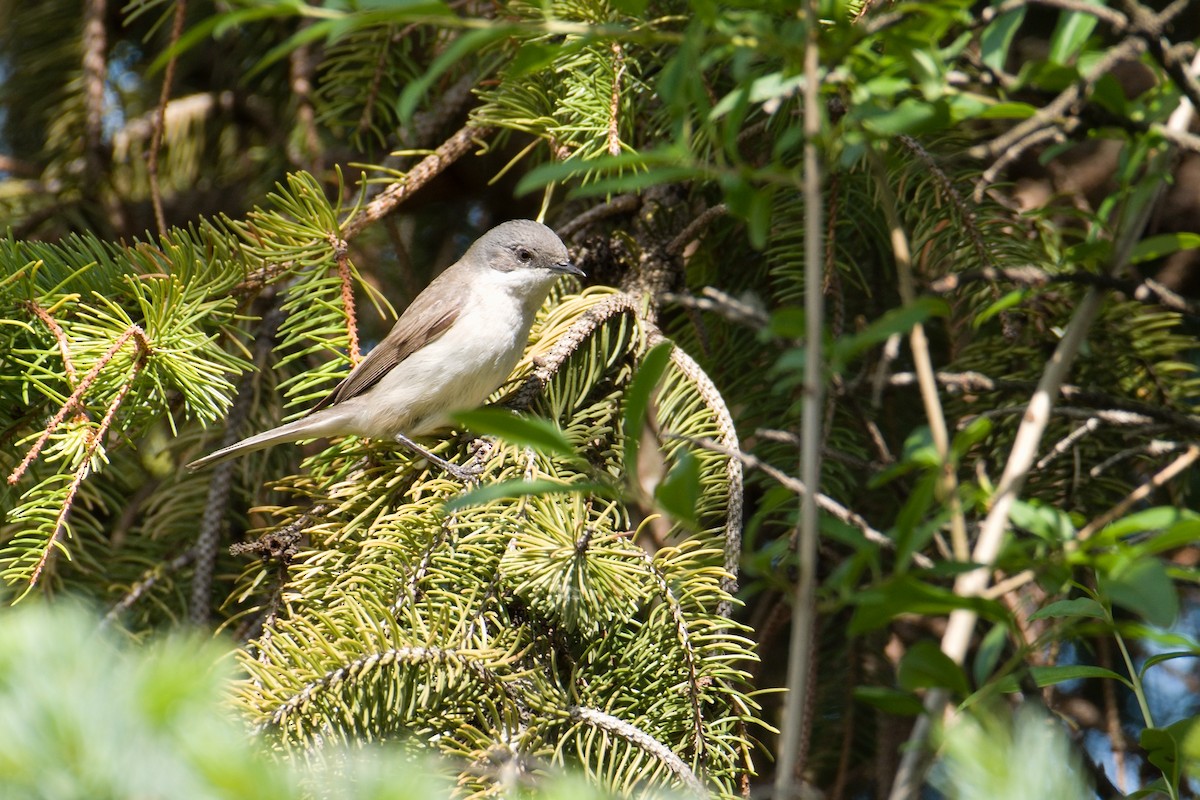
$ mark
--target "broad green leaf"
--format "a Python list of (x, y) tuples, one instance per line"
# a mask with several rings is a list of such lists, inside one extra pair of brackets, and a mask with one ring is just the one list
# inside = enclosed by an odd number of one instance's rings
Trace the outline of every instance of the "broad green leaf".
[(954, 455), (960, 458), (966, 454), (973, 446), (990, 436), (993, 429), (993, 425), (990, 419), (980, 416), (973, 420), (955, 435), (951, 445), (951, 449)]
[(1141, 800), (1144, 798), (1153, 798), (1157, 800), (1165, 796), (1169, 796), (1170, 792), (1164, 779), (1160, 776), (1142, 787), (1142, 788), (1126, 796), (1126, 800)]
[(932, 102), (923, 98), (907, 98), (891, 109), (866, 109), (859, 115), (864, 128), (880, 136), (913, 135), (947, 127), (951, 120), (950, 110), (946, 102), (942, 100)]
[(1033, 682), (1037, 684), (1039, 689), (1071, 681), (1082, 680), (1086, 678), (1103, 678), (1107, 680), (1120, 681), (1132, 690), (1133, 686), (1125, 676), (1103, 667), (1095, 667), (1089, 664), (1065, 664), (1051, 667), (1031, 667), (1029, 671), (1033, 674)]
[(934, 503), (937, 480), (937, 475), (931, 471), (922, 475), (910, 490), (908, 498), (898, 514), (891, 534), (896, 542), (897, 571), (902, 571), (907, 568), (913, 554), (925, 545), (940, 525), (940, 518), (927, 522), (926, 517)]
[(611, 485), (597, 482), (578, 482), (569, 484), (550, 479), (524, 480), (520, 479), (485, 485), (453, 498), (445, 504), (444, 508), (447, 513), (452, 513), (471, 506), (482, 505), (500, 499), (513, 499), (523, 497), (578, 493), (584, 493), (604, 497), (615, 497), (616, 493)]
[(903, 614), (935, 615), (948, 613), (959, 608), (970, 608), (986, 618), (995, 621), (1006, 619), (1006, 612), (997, 602), (975, 597), (963, 597), (946, 588), (922, 581), (910, 574), (904, 574), (857, 593), (851, 600), (856, 607), (848, 627), (849, 635), (855, 635), (874, 630), (887, 624), (896, 617)]
[(1157, 654), (1148, 658), (1139, 670), (1139, 678), (1143, 677), (1149, 669), (1156, 665), (1164, 662), (1181, 658), (1196, 658), (1200, 657), (1200, 650), (1189, 650), (1185, 651), (1179, 651)]
[(1161, 234), (1149, 237), (1138, 242), (1133, 249), (1130, 259), (1131, 263), (1139, 263), (1163, 257), (1182, 250), (1200, 248), (1200, 234), (1189, 232)]
[(1082, 597), (1053, 602), (1030, 615), (1030, 620), (1034, 620), (1050, 618), (1071, 618), (1084, 617), (1105, 619), (1108, 615), (1102, 604), (1093, 599), (1088, 597)]
[(1158, 506), (1129, 514), (1107, 525), (1096, 535), (1108, 544), (1132, 534), (1166, 529), (1180, 522), (1200, 520), (1200, 516), (1196, 512), (1174, 506)]
[(906, 438), (902, 455), (898, 461), (870, 478), (868, 488), (872, 489), (880, 487), (918, 468), (940, 468), (941, 460), (933, 443), (932, 433), (928, 426), (919, 426)]
[(994, 624), (983, 638), (976, 652), (972, 667), (972, 673), (975, 683), (982, 686), (994, 672), (1008, 644), (1009, 627), (1003, 623)]
[(914, 693), (888, 687), (876, 686), (855, 686), (853, 694), (855, 700), (878, 709), (888, 714), (904, 716), (917, 716), (923, 712), (923, 707), (921, 701)]
[(641, 436), (653, 393), (667, 368), (674, 345), (670, 342), (661, 342), (645, 353), (637, 372), (625, 393), (623, 429), (624, 435), (624, 457), (623, 462), (628, 478), (635, 483)]
[(1073, 537), (1076, 531), (1075, 526), (1067, 513), (1055, 507), (1038, 503), (1018, 500), (1014, 503), (1010, 516), (1013, 525), (1030, 532), (1051, 543), (1063, 542)]
[(397, 111), (401, 119), (409, 120), (424, 96), (438, 78), (458, 62), (495, 41), (512, 36), (519, 30), (517, 26), (495, 23), (485, 28), (466, 31), (451, 42), (418, 78), (408, 83), (397, 102)]
[(919, 641), (909, 648), (901, 660), (898, 670), (898, 682), (902, 688), (912, 690), (923, 688), (940, 687), (949, 689), (964, 697), (970, 693), (970, 687), (963, 669), (957, 664), (934, 643), (927, 641)]
[(768, 328), (769, 332), (774, 336), (791, 339), (798, 339), (804, 336), (806, 324), (806, 316), (803, 308), (793, 307), (783, 307), (771, 312)]
[(1026, 8), (1022, 7), (998, 16), (984, 30), (980, 39), (980, 54), (982, 62), (991, 69), (999, 72), (1004, 70), (1007, 56), (1014, 37), (1025, 17)]
[(1001, 313), (1022, 303), (1031, 294), (1029, 289), (1017, 289), (1008, 292), (998, 299), (990, 304), (973, 319), (971, 323), (973, 329), (978, 330), (989, 320)]
[(529, 447), (541, 453), (558, 455), (570, 458), (576, 456), (575, 449), (566, 436), (554, 423), (542, 418), (518, 414), (503, 408), (480, 408), (453, 413), (452, 417), (455, 422), (476, 433), (496, 436), (518, 446)]
[(1170, 726), (1166, 728), (1147, 728), (1142, 730), (1138, 741), (1146, 752), (1147, 759), (1162, 772), (1165, 780), (1172, 786), (1177, 786), (1180, 778), (1181, 762), (1180, 743), (1176, 736), (1176, 731), (1172, 730), (1175, 726)]
[(1163, 563), (1156, 558), (1147, 556), (1138, 558), (1120, 558), (1107, 574), (1103, 573), (1098, 574), (1100, 592), (1113, 603), (1137, 614), (1153, 625), (1168, 627), (1174, 622), (1178, 614), (1178, 595)]
[(980, 119), (1013, 119), (1017, 120), (1030, 118), (1038, 112), (1039, 108), (1028, 103), (1014, 102), (1000, 102), (992, 105), (978, 115)]
[(664, 510), (676, 519), (684, 522), (693, 528), (698, 527), (697, 507), (701, 491), (699, 462), (689, 451), (681, 450), (677, 461), (666, 477), (655, 489), (655, 497)]
[(748, 87), (744, 85), (721, 98), (709, 113), (709, 118), (715, 120), (727, 114), (743, 101), (759, 104), (773, 99), (788, 97), (801, 91), (806, 77), (802, 74), (785, 78), (778, 71), (755, 79)]
[(831, 363), (837, 371), (862, 352), (885, 341), (892, 335), (908, 333), (916, 325), (936, 316), (949, 316), (949, 305), (941, 298), (922, 297), (910, 305), (890, 310), (873, 322), (860, 332), (840, 338), (834, 344), (831, 350)]
[[(1062, 12), (1059, 17), (1056, 27), (1051, 37), (1048, 60), (1056, 64), (1068, 64), (1078, 56), (1081, 49), (1094, 29), (1098, 21), (1095, 16), (1082, 12)], [(1095, 0), (1084, 0), (1092, 5), (1103, 5)]]

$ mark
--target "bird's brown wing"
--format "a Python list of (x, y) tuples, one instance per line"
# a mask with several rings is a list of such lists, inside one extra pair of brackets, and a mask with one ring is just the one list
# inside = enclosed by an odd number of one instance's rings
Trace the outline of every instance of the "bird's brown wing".
[(439, 338), (456, 321), (461, 305), (459, 298), (443, 296), (432, 302), (421, 302), (426, 293), (421, 293), (406, 310), (386, 337), (329, 393), (309, 413), (343, 402), (364, 392), (376, 384), (386, 374), (413, 353)]

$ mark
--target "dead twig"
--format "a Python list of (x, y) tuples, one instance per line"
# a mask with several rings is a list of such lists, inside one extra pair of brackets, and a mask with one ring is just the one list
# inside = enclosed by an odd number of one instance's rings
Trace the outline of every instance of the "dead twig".
[(420, 161), (399, 180), (393, 183), (373, 199), (354, 216), (343, 221), (341, 225), (341, 237), (349, 242), (366, 227), (392, 211), (405, 200), (469, 151), (475, 142), (490, 135), (492, 129), (488, 127), (476, 127), (468, 124), (457, 131), (431, 154)]

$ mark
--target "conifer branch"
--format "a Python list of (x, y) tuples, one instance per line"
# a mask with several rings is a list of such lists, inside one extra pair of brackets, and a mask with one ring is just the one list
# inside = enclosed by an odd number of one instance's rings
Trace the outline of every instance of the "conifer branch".
[(603, 203), (592, 206), (558, 228), (559, 235), (565, 240), (572, 240), (582, 231), (602, 220), (614, 216), (631, 213), (637, 210), (642, 205), (642, 196), (637, 194), (623, 194), (612, 198)]
[[(1092, 405), (1104, 413), (1103, 409), (1131, 412), (1159, 421), (1194, 435), (1200, 433), (1200, 416), (1179, 412), (1169, 408), (1132, 400), (1065, 383), (1059, 387), (1059, 393), (1064, 400)], [(995, 379), (978, 372), (959, 372), (937, 371), (934, 378), (952, 394), (971, 394), (1006, 391), (1029, 392), (1037, 386), (1034, 381)], [(902, 372), (893, 374), (887, 381), (890, 386), (910, 386), (916, 383), (915, 373)]]
[(528, 408), (536, 397), (582, 343), (607, 320), (620, 313), (627, 313), (636, 317), (639, 310), (634, 297), (625, 293), (615, 293), (598, 302), (576, 320), (564, 335), (558, 338), (550, 352), (536, 361), (533, 371), (508, 399), (506, 404), (517, 409)]
[(83, 397), (99, 375), (102, 370), (131, 338), (135, 340), (139, 351), (139, 360), (135, 362), (135, 375), (142, 358), (152, 352), (152, 348), (143, 330), (138, 325), (132, 325), (117, 338), (107, 351), (86, 374), (74, 391), (45, 428), (42, 434), (21, 462), (6, 479), (11, 486), (16, 484), (29, 466), (37, 457), (52, 434), (63, 422), (71, 411), (77, 408), (82, 408), (81, 403)]
[(700, 680), (697, 667), (697, 655), (692, 643), (688, 623), (684, 616), (680, 601), (662, 571), (656, 566), (652, 557), (644, 551), (640, 551), (640, 556), (661, 598), (668, 608), (674, 625), (679, 647), (687, 673), (687, 691), (692, 713), (692, 749), (696, 761), (703, 763), (705, 759), (705, 748), (700, 690)]
[(706, 209), (694, 219), (678, 234), (670, 242), (666, 248), (667, 255), (680, 256), (688, 244), (699, 238), (702, 233), (712, 222), (728, 213), (728, 206), (724, 203), (718, 203)]
[(169, 574), (176, 572), (186, 566), (194, 560), (197, 552), (195, 547), (189, 549), (164, 564), (159, 564), (149, 569), (143, 574), (143, 578), (133, 584), (121, 599), (110, 608), (101, 622), (101, 626), (108, 626), (119, 618), (121, 614), (127, 611), (164, 577)]
[[(210, 615), (212, 578), (218, 553), (218, 546), (229, 503), (236, 462), (229, 460), (215, 465), (209, 480), (207, 494), (196, 543), (191, 550), (196, 562), (192, 580), (189, 609), (190, 621), (199, 626), (207, 625)], [(237, 442), (254, 400), (252, 373), (247, 373), (242, 379), (235, 402), (228, 413), (220, 446), (227, 447)]]
[(437, 553), (446, 546), (452, 535), (452, 516), (444, 519), (439, 527), (438, 534), (429, 541), (416, 565), (410, 568), (408, 574), (401, 587), (397, 590), (395, 598), (389, 608), (393, 616), (398, 616), (401, 609), (407, 605), (411, 605), (417, 598), (419, 584), (426, 576), (433, 560)]
[(707, 792), (699, 778), (671, 749), (637, 726), (597, 709), (579, 706), (569, 706), (568, 711), (572, 720), (583, 723), (630, 743), (653, 757), (673, 774), (689, 792), (698, 797), (708, 797)]
[(91, 470), (91, 464), (115, 418), (116, 413), (144, 365), (149, 355), (149, 348), (141, 351), (138, 357), (134, 362), (128, 377), (118, 390), (96, 430), (88, 432), (87, 443), (81, 462), (75, 471), (63, 502), (53, 526), (52, 532), (42, 547), (40, 556), (33, 569), (29, 579), (27, 591), (36, 586), (41, 574), (56, 550), (56, 544), (67, 530), (67, 521), (80, 486)]
[[(726, 573), (722, 580), (722, 589), (731, 596), (736, 594), (738, 586), (738, 567), (742, 553), (743, 485), (742, 462), (736, 456), (726, 456), (726, 485), (728, 494), (723, 541)], [(671, 361), (687, 377), (716, 422), (720, 444), (730, 453), (737, 453), (741, 450), (733, 418), (719, 390), (695, 360), (678, 346), (671, 349)], [(723, 600), (718, 613), (728, 618), (732, 609), (730, 600)]]
[(490, 686), (499, 686), (507, 696), (510, 692), (504, 682), (479, 658), (465, 654), (454, 649), (431, 646), (402, 646), (368, 654), (347, 663), (302, 686), (299, 691), (283, 700), (272, 713), (267, 721), (257, 727), (260, 732), (269, 726), (280, 727), (289, 716), (301, 710), (320, 694), (344, 682), (352, 682), (377, 668), (395, 666), (452, 664), (465, 668), (474, 676)]
[(313, 506), (290, 523), (277, 529), (268, 531), (253, 542), (238, 542), (229, 546), (230, 555), (253, 555), (265, 561), (273, 560), (285, 565), (295, 556), (299, 542), (314, 519), (322, 516), (330, 511), (330, 505), (322, 503)]

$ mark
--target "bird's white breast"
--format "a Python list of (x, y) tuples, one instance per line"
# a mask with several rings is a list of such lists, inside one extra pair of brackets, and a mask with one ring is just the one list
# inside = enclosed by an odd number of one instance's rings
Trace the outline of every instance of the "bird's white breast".
[(382, 377), (374, 387), (345, 404), (351, 405), (364, 435), (379, 436), (381, 431), (417, 436), (428, 434), (448, 424), (450, 412), (478, 407), (509, 375), (523, 352), (533, 317), (548, 292), (553, 277), (537, 285), (489, 270), (488, 280), (474, 282), (463, 301), (463, 307), (454, 323), (437, 339), (414, 353)]

